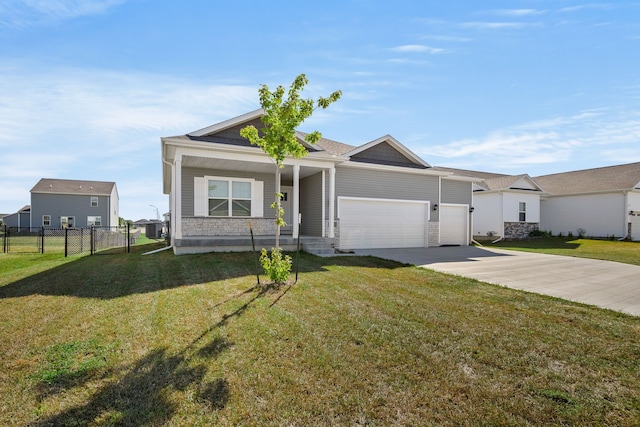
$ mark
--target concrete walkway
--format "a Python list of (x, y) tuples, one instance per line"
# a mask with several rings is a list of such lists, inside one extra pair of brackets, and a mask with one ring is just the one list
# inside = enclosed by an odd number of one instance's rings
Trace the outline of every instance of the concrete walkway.
[(468, 247), (450, 247), (356, 250), (357, 255), (369, 255), (424, 267), (437, 271), (471, 278), (516, 289), (548, 295), (640, 316), (640, 266), (636, 266), (614, 262), (507, 250), (492, 248)]

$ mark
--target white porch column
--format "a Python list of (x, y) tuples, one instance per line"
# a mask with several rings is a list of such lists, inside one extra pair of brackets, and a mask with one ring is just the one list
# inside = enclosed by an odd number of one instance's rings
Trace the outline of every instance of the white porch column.
[(322, 205), (321, 209), (322, 227), (321, 236), (323, 237), (327, 236), (326, 231), (326, 175), (326, 171), (323, 169), (321, 173), (322, 177), (321, 196), (321, 201)]
[(174, 165), (174, 200), (175, 210), (174, 214), (175, 222), (175, 238), (180, 239), (182, 238), (182, 187), (181, 183), (182, 181), (182, 170), (181, 163), (182, 155), (177, 153)]
[(335, 221), (335, 167), (332, 167), (329, 171), (329, 221), (328, 238), (335, 238), (335, 229), (334, 225)]
[(300, 209), (299, 196), (299, 181), (300, 165), (293, 165), (293, 208), (292, 217), (293, 223), (292, 234), (293, 238), (297, 238), (299, 234), (299, 221), (298, 221)]

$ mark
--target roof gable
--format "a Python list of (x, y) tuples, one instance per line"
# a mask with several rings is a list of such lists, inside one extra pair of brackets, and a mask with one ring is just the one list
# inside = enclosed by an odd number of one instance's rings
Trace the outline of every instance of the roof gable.
[(264, 109), (258, 109), (251, 112), (224, 121), (201, 129), (187, 134), (188, 136), (195, 137), (202, 137), (209, 136), (239, 125), (245, 125), (249, 122), (259, 119), (264, 113)]
[(30, 191), (34, 193), (63, 194), (102, 195), (103, 196), (110, 196), (115, 186), (115, 182), (90, 181), (80, 180), (51, 179), (47, 178), (42, 178)]
[(640, 188), (640, 162), (627, 164), (589, 169), (568, 172), (541, 176), (534, 178), (544, 189), (549, 195), (559, 195), (578, 194), (607, 191), (619, 191), (630, 190)]
[(515, 175), (511, 176), (507, 175), (486, 179), (477, 185), (476, 191), (494, 191), (517, 190), (541, 192), (544, 191), (527, 173), (522, 175)]
[(421, 168), (430, 168), (431, 166), (410, 150), (390, 135), (386, 135), (382, 137), (365, 144), (344, 154), (349, 157), (351, 161), (406, 167)]

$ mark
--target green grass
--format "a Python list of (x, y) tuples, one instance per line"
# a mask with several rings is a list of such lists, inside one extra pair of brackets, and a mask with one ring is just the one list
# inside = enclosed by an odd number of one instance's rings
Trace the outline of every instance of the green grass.
[(176, 257), (168, 251), (141, 257), (141, 253), (162, 245), (135, 246), (132, 253), (66, 259), (35, 255), (0, 255), (0, 425), (198, 425), (207, 426), (256, 425), (637, 425), (640, 418), (640, 318), (495, 286), (369, 257), (321, 258), (303, 254), (298, 284), (274, 290), (257, 289), (252, 254), (206, 254)]
[(507, 241), (503, 241), (493, 244), (483, 244), (487, 247), (497, 247), (508, 249), (586, 258), (614, 261), (636, 265), (640, 265), (640, 242), (605, 240), (579, 239), (555, 237), (546, 237), (542, 238)]

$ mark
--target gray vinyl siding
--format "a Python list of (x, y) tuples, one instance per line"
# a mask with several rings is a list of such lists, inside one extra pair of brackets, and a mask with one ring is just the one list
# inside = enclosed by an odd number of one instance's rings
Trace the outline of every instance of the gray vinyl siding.
[(417, 166), (416, 164), (387, 143), (385, 142), (376, 145), (366, 150), (351, 156), (351, 160), (361, 162), (378, 164), (405, 165), (414, 167)]
[[(344, 167), (336, 167), (336, 196), (391, 199), (410, 200), (429, 200), (432, 206), (438, 202), (439, 177), (418, 174)], [(431, 221), (437, 221), (437, 210), (431, 214)]]
[[(54, 194), (31, 193), (31, 223), (33, 227), (41, 227), (43, 215), (51, 215), (51, 228), (61, 228), (61, 216), (71, 217), (75, 218), (74, 227), (87, 227), (87, 216), (101, 216), (102, 226), (117, 226), (118, 224), (109, 223), (112, 217), (110, 214), (110, 196)], [(91, 197), (98, 197), (98, 206), (92, 208), (91, 203)]]
[(215, 137), (220, 137), (239, 140), (248, 141), (240, 135), (240, 130), (247, 126), (252, 125), (258, 129), (260, 129), (264, 126), (259, 118), (246, 123), (244, 123), (215, 133)]
[(464, 182), (442, 179), (441, 186), (441, 203), (464, 204), (472, 205), (472, 184), (468, 182)]
[(182, 184), (181, 188), (182, 200), (182, 216), (194, 216), (194, 178), (197, 177), (211, 176), (253, 179), (264, 182), (263, 206), (264, 212), (264, 217), (270, 218), (275, 218), (275, 211), (270, 207), (275, 199), (275, 174), (254, 174), (229, 170), (216, 170), (200, 168), (190, 168), (186, 167), (182, 169)]
[(322, 236), (322, 182), (322, 173), (318, 173), (300, 180), (300, 211), (302, 215), (302, 220), (300, 234), (307, 236)]

